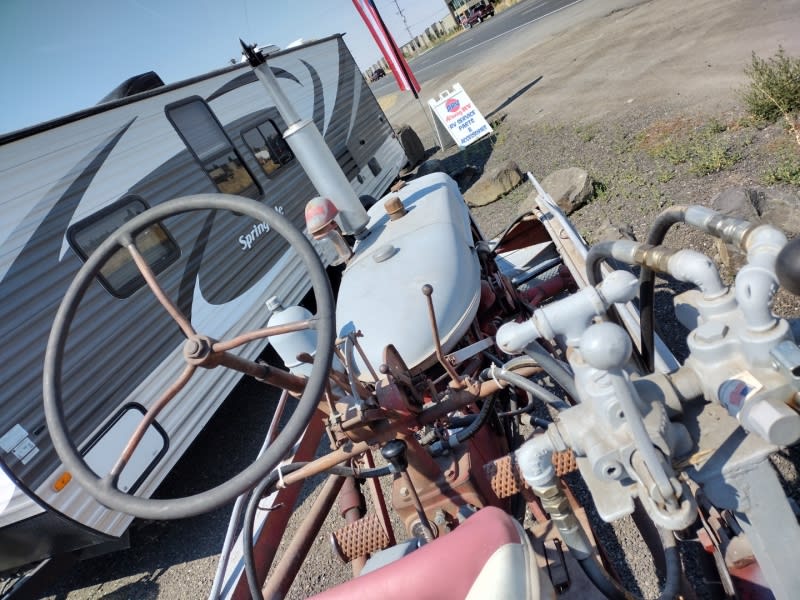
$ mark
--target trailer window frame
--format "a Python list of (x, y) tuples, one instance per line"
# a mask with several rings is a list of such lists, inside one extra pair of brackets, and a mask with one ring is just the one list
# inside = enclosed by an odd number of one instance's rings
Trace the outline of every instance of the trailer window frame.
[[(169, 104), (164, 107), (165, 115), (193, 158), (201, 168), (218, 192), (248, 197), (257, 200), (263, 196), (263, 191), (256, 178), (247, 165), (243, 157), (237, 149), (230, 136), (209, 105), (201, 96), (193, 95)], [(214, 131), (206, 131), (216, 137), (216, 142), (225, 142), (225, 149), (203, 152), (203, 156), (197, 151), (202, 149), (195, 148), (196, 137), (193, 132), (191, 137), (184, 128), (185, 123), (177, 123), (173, 112), (192, 104), (200, 105), (210, 118), (209, 122), (216, 126)], [(222, 185), (225, 181), (235, 181), (245, 175), (249, 181), (234, 188)], [(194, 124), (192, 129), (208, 124)], [(228, 159), (220, 163), (216, 162), (223, 157)]]
[[(121, 225), (150, 208), (146, 201), (138, 194), (129, 194), (70, 226), (66, 233), (68, 244), (80, 259), (84, 263), (102, 242)], [(128, 298), (140, 289), (146, 286), (146, 282), (136, 266), (127, 249), (120, 247), (103, 266), (96, 278), (102, 287), (115, 298), (122, 299)], [(145, 250), (140, 249), (152, 270), (157, 276), (181, 257), (180, 247), (164, 223), (153, 223), (135, 236), (135, 241), (142, 241), (144, 236), (149, 236), (157, 243), (148, 245)], [(104, 232), (90, 240), (82, 239), (82, 234), (106, 220), (115, 216), (125, 207), (134, 207), (134, 212), (121, 220), (116, 220), (102, 228)], [(114, 279), (124, 269), (132, 271), (132, 275), (125, 277), (121, 282)], [(114, 271), (107, 271), (110, 262), (113, 268), (115, 262), (118, 263)], [(152, 260), (152, 248), (160, 250)]]
[[(266, 177), (270, 179), (280, 174), (282, 168), (294, 161), (295, 155), (283, 136), (277, 123), (274, 118), (266, 118), (256, 124), (241, 130), (240, 135), (243, 143), (249, 150)], [(255, 148), (252, 143), (248, 140), (248, 136), (255, 133), (260, 135), (265, 145), (260, 149)], [(270, 161), (276, 166), (269, 170), (258, 154), (266, 148)], [(267, 136), (261, 128), (267, 124), (275, 133)], [(276, 138), (280, 141), (276, 143), (271, 140)]]

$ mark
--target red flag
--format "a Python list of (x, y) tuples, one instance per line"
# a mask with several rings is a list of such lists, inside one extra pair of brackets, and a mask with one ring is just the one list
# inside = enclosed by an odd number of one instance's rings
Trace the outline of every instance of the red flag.
[(399, 49), (383, 21), (377, 9), (373, 0), (353, 0), (354, 5), (363, 19), (380, 49), (397, 81), (399, 88), (403, 91), (412, 91), (416, 97), (420, 90), (420, 86), (413, 74), (403, 54)]

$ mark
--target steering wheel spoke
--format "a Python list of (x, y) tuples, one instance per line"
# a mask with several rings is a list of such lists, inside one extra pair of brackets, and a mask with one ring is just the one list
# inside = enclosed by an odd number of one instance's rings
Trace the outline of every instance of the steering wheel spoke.
[[(45, 417), (54, 448), (74, 479), (104, 506), (145, 519), (169, 519), (190, 517), (220, 507), (254, 486), (273, 470), (303, 432), (319, 403), (328, 381), (335, 334), (333, 297), (324, 267), (308, 239), (284, 217), (265, 204), (241, 197), (223, 194), (202, 194), (165, 202), (134, 217), (101, 243), (78, 272), (66, 293), (54, 320), (45, 356), (43, 387)], [(127, 248), (152, 293), (179, 326), (186, 337), (183, 350), (184, 370), (164, 393), (150, 406), (108, 474), (99, 476), (89, 467), (79, 450), (66, 425), (62, 381), (67, 337), (81, 301), (105, 264), (120, 247)], [(134, 241), (137, 234), (153, 224), (183, 213), (209, 211), (230, 211), (239, 217), (245, 215), (269, 226), (268, 231), (285, 239), (298, 255), (309, 278), (318, 309), (314, 318), (246, 332), (226, 341), (218, 342), (196, 332), (191, 322), (170, 299)], [(194, 495), (168, 499), (154, 499), (125, 493), (118, 488), (120, 477), (146, 433), (164, 408), (183, 390), (198, 367), (211, 368), (219, 366), (233, 369), (285, 389), (299, 396), (292, 415), (275, 439), (253, 463), (218, 486)], [(230, 352), (248, 342), (314, 328), (317, 340), (311, 372), (307, 379), (268, 365), (246, 359)], [(120, 403), (131, 402), (131, 398), (120, 398)], [(179, 401), (192, 401), (183, 394)]]
[(120, 456), (110, 471), (108, 476), (118, 478), (132, 456), (147, 431), (163, 408), (184, 388), (194, 373), (197, 368), (193, 365), (187, 365), (177, 380), (164, 392), (160, 398), (153, 403), (137, 426), (127, 443)]
[(218, 341), (213, 343), (212, 348), (213, 352), (223, 352), (228, 351), (255, 340), (294, 332), (307, 330), (313, 328), (313, 320), (309, 319), (270, 327), (263, 328), (245, 333), (227, 341)]
[(121, 242), (131, 255), (137, 267), (144, 279), (150, 289), (159, 302), (176, 322), (187, 338), (193, 337), (196, 333), (190, 321), (178, 308), (172, 301), (160, 285), (157, 278), (144, 257), (138, 249), (132, 235), (122, 235)]

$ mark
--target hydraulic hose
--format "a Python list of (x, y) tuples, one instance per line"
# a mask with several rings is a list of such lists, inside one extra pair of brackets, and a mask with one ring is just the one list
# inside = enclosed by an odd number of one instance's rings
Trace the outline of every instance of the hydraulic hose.
[(524, 390), (529, 393), (534, 397), (552, 406), (558, 410), (564, 410), (570, 406), (567, 403), (553, 394), (542, 386), (512, 371), (505, 368), (497, 368), (493, 366), (482, 371), (481, 378), (486, 380), (495, 378), (509, 383)]
[[(243, 560), (250, 594), (253, 599), (263, 599), (256, 572), (253, 542), (254, 525), (256, 512), (262, 498), (272, 492), (272, 488), (277, 484), (281, 476), (296, 471), (311, 463), (305, 462), (296, 462), (280, 466), (280, 475), (277, 469), (269, 473), (267, 477), (253, 489), (246, 509), (242, 528)], [(328, 474), (364, 478), (385, 476), (391, 473), (389, 466), (357, 471), (349, 467), (338, 465), (322, 471)]]
[[(606, 597), (612, 600), (637, 600), (637, 597), (626, 590), (610, 576), (603, 566), (594, 559), (595, 554), (586, 532), (577, 517), (560, 483), (548, 463), (549, 479), (545, 471), (532, 478), (530, 473), (524, 471), (526, 480), (540, 500), (543, 508), (550, 516), (564, 543), (578, 562), (585, 574)], [(659, 600), (673, 600), (679, 591), (681, 576), (681, 564), (676, 542), (672, 533), (656, 526), (664, 553), (665, 561), (665, 581)], [(541, 484), (536, 484), (536, 478), (546, 478)], [(550, 455), (545, 451), (540, 458)]]
[[(551, 376), (560, 387), (575, 401), (579, 401), (579, 397), (573, 376), (562, 363), (545, 350), (538, 342), (534, 340), (524, 349), (524, 353), (535, 361), (547, 374)], [(510, 369), (507, 364), (506, 369)]]
[(492, 395), (485, 401), (476, 419), (471, 424), (457, 432), (454, 436), (459, 444), (460, 444), (473, 436), (485, 422), (494, 406), (496, 399), (496, 395)]
[[(640, 322), (641, 354), (644, 366), (649, 374), (655, 370), (655, 346), (654, 304), (655, 274), (653, 270), (645, 266), (641, 266), (639, 277), (640, 287), (639, 295), (640, 309)], [(653, 246), (662, 245), (668, 231), (672, 226), (685, 220), (687, 206), (677, 205), (666, 209), (656, 217), (647, 235), (646, 243)]]
[[(673, 600), (679, 595), (681, 576), (681, 566), (679, 553), (675, 539), (671, 532), (657, 527), (662, 547), (664, 551), (665, 563), (665, 576), (664, 585), (658, 600)], [(593, 557), (591, 556), (577, 560), (585, 574), (600, 591), (605, 596), (611, 600), (638, 600), (638, 597), (626, 590), (615, 580), (609, 574)]]

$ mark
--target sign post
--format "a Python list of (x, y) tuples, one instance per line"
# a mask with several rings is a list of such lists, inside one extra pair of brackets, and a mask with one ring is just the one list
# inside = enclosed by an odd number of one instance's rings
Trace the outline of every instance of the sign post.
[(439, 139), (440, 147), (444, 148), (453, 145), (444, 139), (445, 130), (457, 145), (462, 148), (492, 133), (492, 129), (483, 116), (460, 85), (455, 83), (452, 90), (447, 90), (441, 93), (438, 98), (428, 100), (428, 104), (431, 111), (437, 118), (437, 125), (436, 132)]

